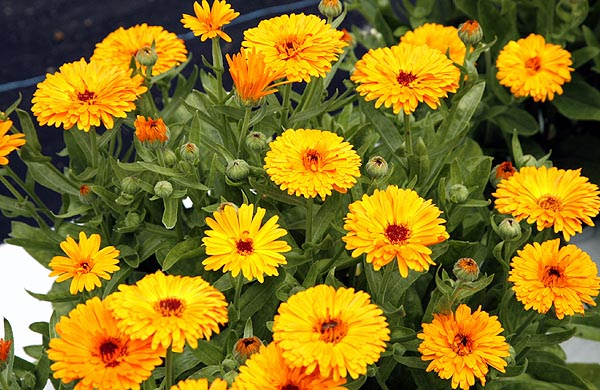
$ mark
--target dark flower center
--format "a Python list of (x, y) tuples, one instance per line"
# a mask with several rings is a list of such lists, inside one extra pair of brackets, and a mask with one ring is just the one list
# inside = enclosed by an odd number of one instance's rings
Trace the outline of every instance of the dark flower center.
[(404, 245), (410, 237), (411, 232), (409, 228), (402, 224), (398, 225), (397, 224), (393, 224), (388, 226), (385, 230), (385, 237), (393, 244)]
[(87, 103), (94, 99), (95, 99), (96, 96), (94, 92), (91, 92), (87, 90), (86, 90), (82, 93), (77, 92), (77, 98), (82, 102)]
[(456, 353), (460, 356), (463, 356), (471, 353), (473, 345), (473, 343), (470, 337), (463, 334), (459, 333), (455, 335), (454, 342), (452, 349)]
[(545, 195), (538, 201), (538, 205), (545, 210), (550, 210), (556, 212), (561, 211), (563, 205), (562, 204), (561, 200), (554, 196), (550, 195)]
[(89, 258), (85, 258), (80, 261), (78, 270), (77, 270), (79, 274), (88, 273), (91, 271), (92, 267), (90, 264), (90, 260)]
[(183, 301), (179, 298), (169, 297), (171, 298), (166, 298), (159, 301), (155, 305), (155, 310), (159, 313), (164, 317), (168, 317), (172, 316), (177, 317), (181, 317), (185, 309), (185, 305)]
[(281, 390), (300, 390), (298, 389), (300, 388), (293, 384), (287, 384), (283, 386), (282, 385)]
[(303, 158), (303, 164), (306, 169), (314, 172), (319, 170), (320, 167), (321, 157), (318, 151), (314, 149), (308, 149), (304, 154), (302, 160)]
[(410, 85), (410, 83), (417, 79), (417, 76), (409, 72), (400, 71), (400, 72), (397, 77), (397, 80), (400, 85), (405, 87)]
[(244, 232), (243, 237), (239, 240), (237, 241), (236, 246), (237, 251), (239, 255), (243, 256), (247, 256), (252, 255), (254, 250), (253, 246), (253, 242), (252, 238), (248, 237), (247, 238), (248, 232)]
[(126, 346), (121, 346), (119, 340), (115, 339), (108, 339), (100, 344), (99, 349), (99, 354), (102, 361), (106, 367), (114, 367), (120, 364), (118, 358), (126, 354)]
[(547, 266), (544, 271), (542, 278), (542, 282), (545, 287), (562, 287), (564, 280), (563, 275), (561, 271), (562, 270), (555, 266)]
[(328, 343), (338, 343), (346, 336), (347, 332), (347, 325), (340, 321), (336, 319), (328, 319), (330, 320), (323, 321), (318, 329), (318, 330), (321, 335), (319, 339)]
[(536, 56), (527, 60), (525, 65), (527, 69), (531, 70), (535, 72), (539, 72), (541, 68), (541, 59), (537, 56)]
[(300, 50), (302, 43), (298, 36), (294, 35), (291, 35), (286, 38), (284, 42), (281, 43), (278, 49), (282, 59), (287, 60), (296, 57)]

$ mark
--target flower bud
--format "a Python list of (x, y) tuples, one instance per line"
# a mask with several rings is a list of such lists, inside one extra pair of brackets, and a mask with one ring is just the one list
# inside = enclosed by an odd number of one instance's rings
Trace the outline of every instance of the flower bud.
[(128, 177), (124, 177), (121, 181), (121, 187), (122, 191), (128, 194), (135, 194), (139, 189), (138, 179), (136, 177), (130, 176), (126, 176)]
[(467, 46), (473, 46), (480, 42), (483, 37), (483, 33), (482, 29), (480, 25), (477, 21), (473, 20), (468, 20), (458, 26), (458, 33), (459, 37), (463, 43)]
[(234, 347), (233, 355), (235, 359), (239, 361), (240, 364), (243, 364), (249, 357), (258, 352), (260, 348), (263, 343), (259, 338), (255, 336), (250, 337), (242, 338), (237, 341)]
[(217, 212), (222, 213), (225, 209), (226, 206), (230, 206), (234, 208), (237, 214), (238, 209), (237, 205), (231, 202), (222, 202), (218, 207), (216, 211)]
[(155, 184), (154, 189), (154, 191), (155, 195), (161, 198), (168, 198), (173, 192), (173, 187), (171, 183), (167, 181), (159, 181)]
[(498, 226), (499, 236), (504, 240), (510, 241), (519, 238), (521, 235), (521, 227), (519, 223), (513, 218), (505, 218)]
[(140, 64), (144, 66), (150, 66), (150, 67), (155, 65), (158, 59), (158, 55), (155, 49), (154, 44), (151, 46), (145, 46), (141, 48), (137, 51), (135, 55), (136, 61)]
[(79, 191), (79, 199), (82, 203), (86, 204), (90, 204), (93, 199), (93, 194), (91, 188), (91, 186), (87, 184), (84, 184), (80, 186)]
[(447, 194), (449, 201), (456, 204), (461, 203), (462, 203), (467, 200), (469, 193), (468, 189), (463, 185), (461, 184), (455, 184), (451, 186), (450, 186), (448, 190), (448, 194)]
[(119, 204), (120, 205), (127, 206), (133, 203), (135, 199), (134, 195), (126, 192), (122, 191), (119, 197), (115, 199), (115, 203)]
[(525, 154), (527, 155), (523, 155), (516, 164), (520, 167), (524, 167), (531, 166), (537, 167), (538, 165), (537, 159), (534, 156), (530, 154)]
[(375, 179), (378, 179), (385, 176), (388, 171), (388, 162), (382, 157), (377, 155), (372, 157), (368, 160), (366, 166), (366, 171), (368, 175)]
[(131, 227), (135, 227), (139, 226), (142, 221), (142, 220), (140, 216), (137, 212), (129, 212), (126, 216), (124, 220), (124, 225), (129, 228)]
[(35, 386), (37, 381), (36, 377), (32, 372), (28, 371), (26, 371), (23, 375), (23, 389), (33, 389)]
[(12, 340), (6, 340), (6, 341), (2, 338), (0, 338), (0, 375), (2, 372), (6, 367), (11, 345), (12, 344)]
[(265, 134), (261, 132), (257, 131), (251, 131), (246, 137), (246, 145), (250, 150), (255, 152), (259, 152), (263, 150), (267, 147), (267, 138)]
[(318, 8), (321, 14), (328, 18), (334, 18), (338, 16), (342, 13), (343, 9), (343, 5), (341, 0), (321, 0), (318, 6)]
[(163, 153), (163, 157), (166, 165), (168, 166), (172, 166), (176, 164), (178, 160), (176, 155), (172, 150), (168, 149), (163, 149), (161, 152)]
[(477, 263), (474, 259), (465, 257), (458, 260), (455, 264), (453, 268), (453, 272), (457, 279), (458, 280), (464, 282), (471, 282), (476, 280), (479, 276), (479, 267)]
[(181, 158), (185, 161), (189, 162), (193, 164), (197, 164), (199, 157), (199, 149), (197, 145), (193, 143), (189, 142), (181, 146), (180, 151)]
[(236, 159), (231, 161), (227, 166), (225, 171), (226, 175), (230, 180), (235, 182), (240, 181), (248, 177), (250, 171), (250, 167), (248, 163), (244, 160), (240, 159)]
[(507, 161), (497, 165), (493, 167), (489, 177), (489, 181), (492, 186), (496, 188), (500, 181), (508, 178), (513, 175), (516, 171), (512, 163)]

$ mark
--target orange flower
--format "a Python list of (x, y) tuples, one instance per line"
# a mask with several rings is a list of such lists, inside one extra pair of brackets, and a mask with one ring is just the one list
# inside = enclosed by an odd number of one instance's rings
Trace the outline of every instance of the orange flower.
[(150, 117), (146, 120), (146, 118), (142, 116), (138, 115), (134, 123), (135, 129), (136, 129), (135, 134), (138, 139), (142, 142), (155, 143), (160, 143), (168, 141), (168, 130), (162, 118), (154, 119)]
[(205, 41), (210, 38), (219, 37), (228, 42), (231, 42), (231, 37), (222, 31), (222, 27), (229, 23), (239, 15), (239, 12), (235, 12), (230, 5), (223, 0), (215, 0), (211, 8), (206, 0), (202, 0), (202, 6), (195, 0), (194, 5), (195, 16), (183, 14), (181, 21), (185, 28), (191, 29), (195, 36), (200, 36), (201, 41)]
[[(8, 119), (0, 119), (0, 161), (0, 165), (6, 165), (10, 162), (6, 156), (26, 143), (26, 140), (24, 139), (25, 135), (21, 133), (15, 134), (11, 134), (7, 135), (7, 133), (11, 128), (13, 124), (12, 120)], [(3, 116), (0, 112), (0, 118)]]
[(11, 345), (12, 345), (12, 341), (10, 340), (6, 340), (6, 341), (2, 338), (0, 338), (0, 362), (6, 362), (8, 358)]

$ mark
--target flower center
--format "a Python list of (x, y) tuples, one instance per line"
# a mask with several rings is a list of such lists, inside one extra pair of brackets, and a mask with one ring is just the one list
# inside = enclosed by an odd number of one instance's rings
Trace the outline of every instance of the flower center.
[(92, 268), (91, 262), (88, 256), (85, 258), (80, 260), (79, 265), (79, 266), (76, 271), (77, 274), (86, 274), (90, 272)]
[(242, 238), (237, 241), (236, 244), (236, 248), (239, 255), (243, 256), (247, 256), (252, 255), (254, 250), (253, 247), (253, 242), (252, 238), (248, 237), (249, 233), (245, 230), (242, 235)]
[(282, 385), (281, 390), (299, 390), (299, 387), (293, 384), (287, 384), (283, 386)]
[(102, 342), (99, 347), (99, 352), (100, 358), (106, 367), (112, 367), (119, 366), (120, 362), (118, 358), (126, 354), (127, 350), (125, 346), (120, 345), (120, 343), (118, 339), (109, 338)]
[(561, 270), (555, 266), (548, 266), (544, 269), (544, 273), (542, 277), (542, 282), (545, 287), (561, 287), (564, 280)]
[(185, 304), (182, 300), (178, 298), (171, 297), (167, 298), (161, 300), (156, 303), (154, 308), (156, 312), (160, 313), (164, 317), (181, 317), (185, 309)]
[(315, 172), (319, 170), (321, 164), (322, 158), (317, 150), (313, 149), (309, 149), (304, 152), (302, 159), (304, 167), (308, 170)]
[(324, 341), (328, 343), (333, 343), (335, 344), (339, 342), (346, 336), (347, 332), (347, 325), (340, 321), (336, 319), (330, 319), (322, 322), (318, 330), (320, 334), (320, 340)]
[(80, 101), (84, 103), (88, 103), (96, 97), (95, 93), (87, 90), (86, 90), (82, 93), (77, 92), (77, 97)]
[(561, 200), (554, 196), (550, 195), (544, 195), (543, 197), (539, 199), (538, 204), (541, 208), (548, 211), (549, 210), (556, 212), (558, 212), (562, 210), (562, 205), (563, 207)]
[(406, 87), (410, 85), (410, 83), (417, 79), (417, 76), (409, 72), (400, 71), (400, 72), (397, 77), (397, 80), (400, 85)]
[(463, 356), (471, 353), (473, 343), (470, 337), (463, 334), (459, 333), (454, 336), (454, 343), (452, 348), (454, 352), (458, 354), (459, 356)]
[(289, 36), (279, 45), (278, 50), (281, 59), (288, 60), (292, 58), (296, 57), (300, 50), (302, 45), (302, 43), (298, 36), (293, 34)]
[(393, 224), (388, 226), (385, 230), (385, 236), (390, 242), (392, 244), (404, 245), (410, 237), (411, 233), (409, 228), (402, 224), (399, 225)]
[(535, 72), (539, 72), (541, 68), (541, 60), (539, 56), (535, 56), (527, 60), (525, 65), (527, 69), (532, 71)]

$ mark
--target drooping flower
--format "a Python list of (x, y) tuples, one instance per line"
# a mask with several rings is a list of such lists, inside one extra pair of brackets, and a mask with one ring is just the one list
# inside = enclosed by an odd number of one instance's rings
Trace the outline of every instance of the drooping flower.
[(335, 61), (348, 43), (342, 40), (343, 32), (333, 28), (322, 19), (315, 15), (293, 14), (284, 15), (261, 21), (257, 27), (249, 29), (244, 32), (244, 39), (242, 46), (255, 49), (264, 55), (267, 66), (278, 72), (283, 70), (290, 81), (302, 81), (309, 82), (311, 77), (323, 77), (331, 70), (331, 63)]
[(362, 199), (349, 204), (349, 212), (345, 218), (344, 229), (349, 232), (341, 239), (346, 243), (346, 249), (353, 250), (352, 256), (357, 257), (365, 253), (367, 262), (373, 264), (374, 269), (378, 270), (396, 258), (398, 263), (399, 271), (403, 277), (407, 277), (409, 269), (421, 272), (428, 270), (430, 265), (435, 264), (430, 256), (433, 251), (428, 247), (442, 242), (450, 237), (443, 224), (445, 221), (440, 217), (441, 211), (430, 201), (422, 198), (412, 189), (400, 189), (394, 185), (389, 185), (386, 190), (375, 190), (373, 195), (363, 195)]
[(155, 143), (165, 143), (168, 139), (168, 130), (162, 118), (154, 119), (150, 117), (147, 119), (143, 116), (138, 115), (134, 123), (135, 130), (135, 134), (138, 140), (142, 142)]
[(291, 367), (282, 355), (282, 351), (274, 342), (266, 346), (261, 346), (259, 352), (251, 356), (239, 369), (240, 373), (235, 379), (232, 385), (232, 390), (335, 390), (342, 390), (346, 389), (343, 385), (347, 381), (343, 378), (333, 379), (329, 377), (323, 377), (319, 375), (318, 371), (308, 374), (304, 368), (300, 367)]
[(232, 57), (227, 54), (226, 59), (229, 66), (229, 70), (235, 89), (237, 95), (243, 104), (249, 106), (255, 106), (267, 95), (277, 92), (277, 86), (281, 84), (273, 84), (275, 80), (285, 77), (283, 70), (277, 71), (267, 67), (265, 63), (264, 56), (256, 51), (256, 49), (246, 50), (242, 47), (240, 52)]
[(261, 226), (266, 210), (258, 206), (254, 216), (254, 205), (243, 204), (239, 209), (226, 204), (223, 210), (214, 213), (213, 218), (207, 217), (206, 224), (212, 229), (205, 231), (205, 236), (202, 240), (208, 256), (202, 263), (207, 270), (217, 270), (222, 267), (224, 272), (231, 271), (234, 278), (241, 272), (246, 279), (251, 280), (255, 278), (262, 284), (265, 275), (271, 276), (278, 275), (277, 267), (282, 264), (286, 264), (286, 260), (282, 253), (290, 251), (291, 247), (284, 241), (277, 239), (286, 235), (287, 231), (279, 227), (277, 223), (279, 217), (275, 215)]
[(406, 115), (415, 111), (419, 102), (424, 102), (434, 110), (439, 106), (441, 98), (447, 97), (449, 93), (455, 93), (459, 86), (460, 71), (451, 60), (437, 50), (424, 45), (416, 46), (406, 43), (401, 43), (395, 46), (369, 50), (355, 65), (355, 70), (350, 79), (358, 84), (356, 90), (368, 101), (376, 100), (374, 107), (378, 108), (383, 105), (387, 108), (392, 107), (395, 115), (403, 110)]
[(424, 45), (437, 50), (445, 56), (449, 53), (450, 59), (456, 63), (463, 64), (466, 53), (466, 47), (459, 37), (457, 28), (453, 26), (446, 26), (435, 23), (426, 23), (406, 33), (400, 38), (400, 42), (407, 43), (417, 46)]
[(57, 73), (47, 75), (45, 80), (37, 84), (37, 89), (32, 100), (33, 105), (31, 109), (40, 125), (53, 125), (57, 127), (63, 126), (66, 131), (76, 125), (80, 130), (89, 131), (92, 126), (98, 126), (102, 123), (107, 129), (112, 129), (114, 125), (114, 118), (125, 118), (128, 112), (136, 109), (135, 102), (139, 95), (146, 92), (147, 88), (142, 85), (143, 79), (138, 76), (132, 78), (126, 71), (98, 63), (93, 61), (88, 64), (84, 58), (78, 61), (62, 65)]
[(209, 382), (205, 377), (200, 379), (188, 379), (180, 381), (175, 385), (171, 387), (171, 390), (228, 390), (228, 383), (222, 379), (216, 378), (209, 386)]
[(514, 174), (516, 170), (511, 162), (505, 161), (493, 167), (489, 177), (490, 184), (495, 188), (501, 180), (507, 179)]
[(270, 143), (270, 149), (266, 154), (264, 167), (274, 183), (280, 186), (281, 190), (287, 190), (288, 194), (313, 198), (318, 195), (325, 199), (327, 195), (331, 195), (333, 190), (344, 193), (356, 183), (356, 177), (360, 176), (360, 158), (352, 146), (341, 137), (332, 132), (312, 129), (288, 129)]
[[(117, 67), (127, 72), (131, 72), (130, 66), (132, 57), (141, 52), (147, 51), (151, 47), (154, 41), (154, 49), (158, 58), (152, 67), (152, 75), (155, 76), (164, 72), (186, 61), (188, 52), (182, 39), (178, 38), (177, 35), (164, 29), (162, 26), (150, 26), (145, 23), (128, 28), (120, 27), (106, 36), (100, 43), (96, 44), (94, 52), (90, 60)], [(146, 74), (146, 66), (141, 66), (143, 74)]]
[(7, 157), (10, 153), (26, 143), (25, 134), (20, 133), (14, 134), (7, 134), (12, 127), (13, 123), (9, 118), (3, 119), (4, 114), (0, 112), (0, 165), (6, 165), (10, 163)]
[(150, 340), (132, 340), (117, 327), (117, 320), (104, 302), (97, 297), (93, 297), (84, 304), (80, 304), (67, 315), (62, 317), (55, 328), (59, 338), (50, 339), (48, 354), (49, 359), (54, 361), (50, 368), (54, 371), (54, 377), (66, 383), (79, 380), (75, 386), (76, 390), (110, 389), (115, 390), (140, 389), (140, 383), (149, 377), (156, 366), (160, 365), (165, 352), (162, 348), (155, 350), (151, 348)]
[(504, 358), (509, 356), (509, 345), (505, 342), (505, 337), (500, 335), (504, 331), (496, 316), (491, 316), (479, 307), (473, 314), (468, 306), (461, 304), (455, 311), (445, 314), (435, 314), (432, 323), (423, 324), (423, 332), (416, 336), (423, 341), (418, 348), (422, 360), (431, 361), (426, 370), (428, 372), (434, 371), (443, 379), (451, 379), (453, 389), (459, 388), (466, 390), (475, 385), (475, 378), (479, 379), (483, 387), (486, 382), (486, 377), (490, 366), (504, 373), (507, 363)]
[(531, 96), (536, 102), (554, 99), (555, 94), (561, 95), (563, 93), (562, 84), (571, 81), (572, 62), (570, 53), (558, 45), (547, 43), (543, 36), (531, 33), (528, 37), (509, 42), (499, 53), (496, 63), (498, 69), (497, 76), (500, 84), (510, 88), (512, 94), (517, 98)]
[(223, 26), (228, 24), (239, 15), (239, 12), (235, 12), (231, 6), (224, 0), (215, 0), (211, 8), (206, 0), (202, 0), (202, 6), (195, 0), (194, 7), (195, 16), (183, 13), (181, 21), (184, 27), (190, 29), (194, 34), (194, 36), (200, 36), (201, 42), (214, 38), (218, 36), (227, 42), (233, 41), (229, 35), (222, 31)]
[(224, 295), (199, 276), (192, 277), (186, 276), (165, 275), (160, 270), (152, 274), (148, 274), (134, 285), (119, 285), (119, 291), (112, 294), (107, 298), (109, 306), (119, 320), (119, 328), (133, 339), (150, 339), (152, 348), (167, 348), (171, 345), (173, 352), (182, 352), (186, 341), (193, 349), (198, 346), (197, 340), (201, 338), (209, 339), (212, 333), (220, 333), (219, 325), (227, 323), (227, 304)]
[(390, 331), (382, 310), (370, 301), (370, 297), (365, 291), (356, 291), (352, 288), (336, 288), (326, 285), (318, 285), (291, 296), (288, 301), (281, 304), (273, 324), (273, 340), (283, 352), (283, 357), (291, 367), (304, 367), (307, 373), (320, 372), (321, 377), (332, 377), (334, 381), (349, 375), (354, 379), (366, 373), (367, 365), (375, 363), (386, 348), (386, 342), (390, 340)]
[(243, 363), (251, 356), (259, 351), (260, 348), (263, 344), (259, 338), (255, 336), (245, 337), (240, 339), (235, 343), (233, 353), (234, 357)]
[(120, 269), (118, 265), (120, 252), (113, 246), (108, 246), (100, 249), (101, 241), (100, 235), (96, 234), (91, 234), (89, 239), (84, 231), (79, 232), (79, 242), (76, 242), (72, 237), (68, 237), (59, 244), (66, 256), (54, 256), (50, 261), (49, 266), (52, 270), (49, 276), (58, 276), (55, 282), (61, 282), (72, 278), (70, 286), (70, 293), (75, 294), (84, 290), (91, 291), (102, 284), (100, 278), (107, 280), (111, 278), (110, 274)]
[(590, 183), (589, 179), (580, 175), (581, 169), (573, 170), (565, 170), (554, 167), (548, 168), (544, 166), (538, 168), (531, 166), (522, 168), (507, 179), (501, 181), (492, 195), (496, 198), (494, 207), (502, 214), (512, 214), (517, 221), (527, 219), (527, 223), (531, 224), (535, 222), (539, 231), (552, 226), (555, 233), (562, 232), (565, 240), (569, 241), (571, 236), (582, 231), (582, 222), (594, 227), (593, 219), (600, 211), (600, 192), (597, 185)]
[(596, 302), (591, 298), (598, 295), (600, 288), (600, 279), (597, 266), (588, 254), (574, 245), (568, 245), (561, 247), (559, 238), (539, 243), (527, 244), (512, 260), (509, 281), (514, 283), (513, 289), (517, 299), (524, 304), (526, 310), (533, 309), (541, 313), (546, 313), (553, 305), (557, 317), (562, 320), (566, 314), (571, 316), (577, 313), (584, 314), (584, 303), (595, 306)]

